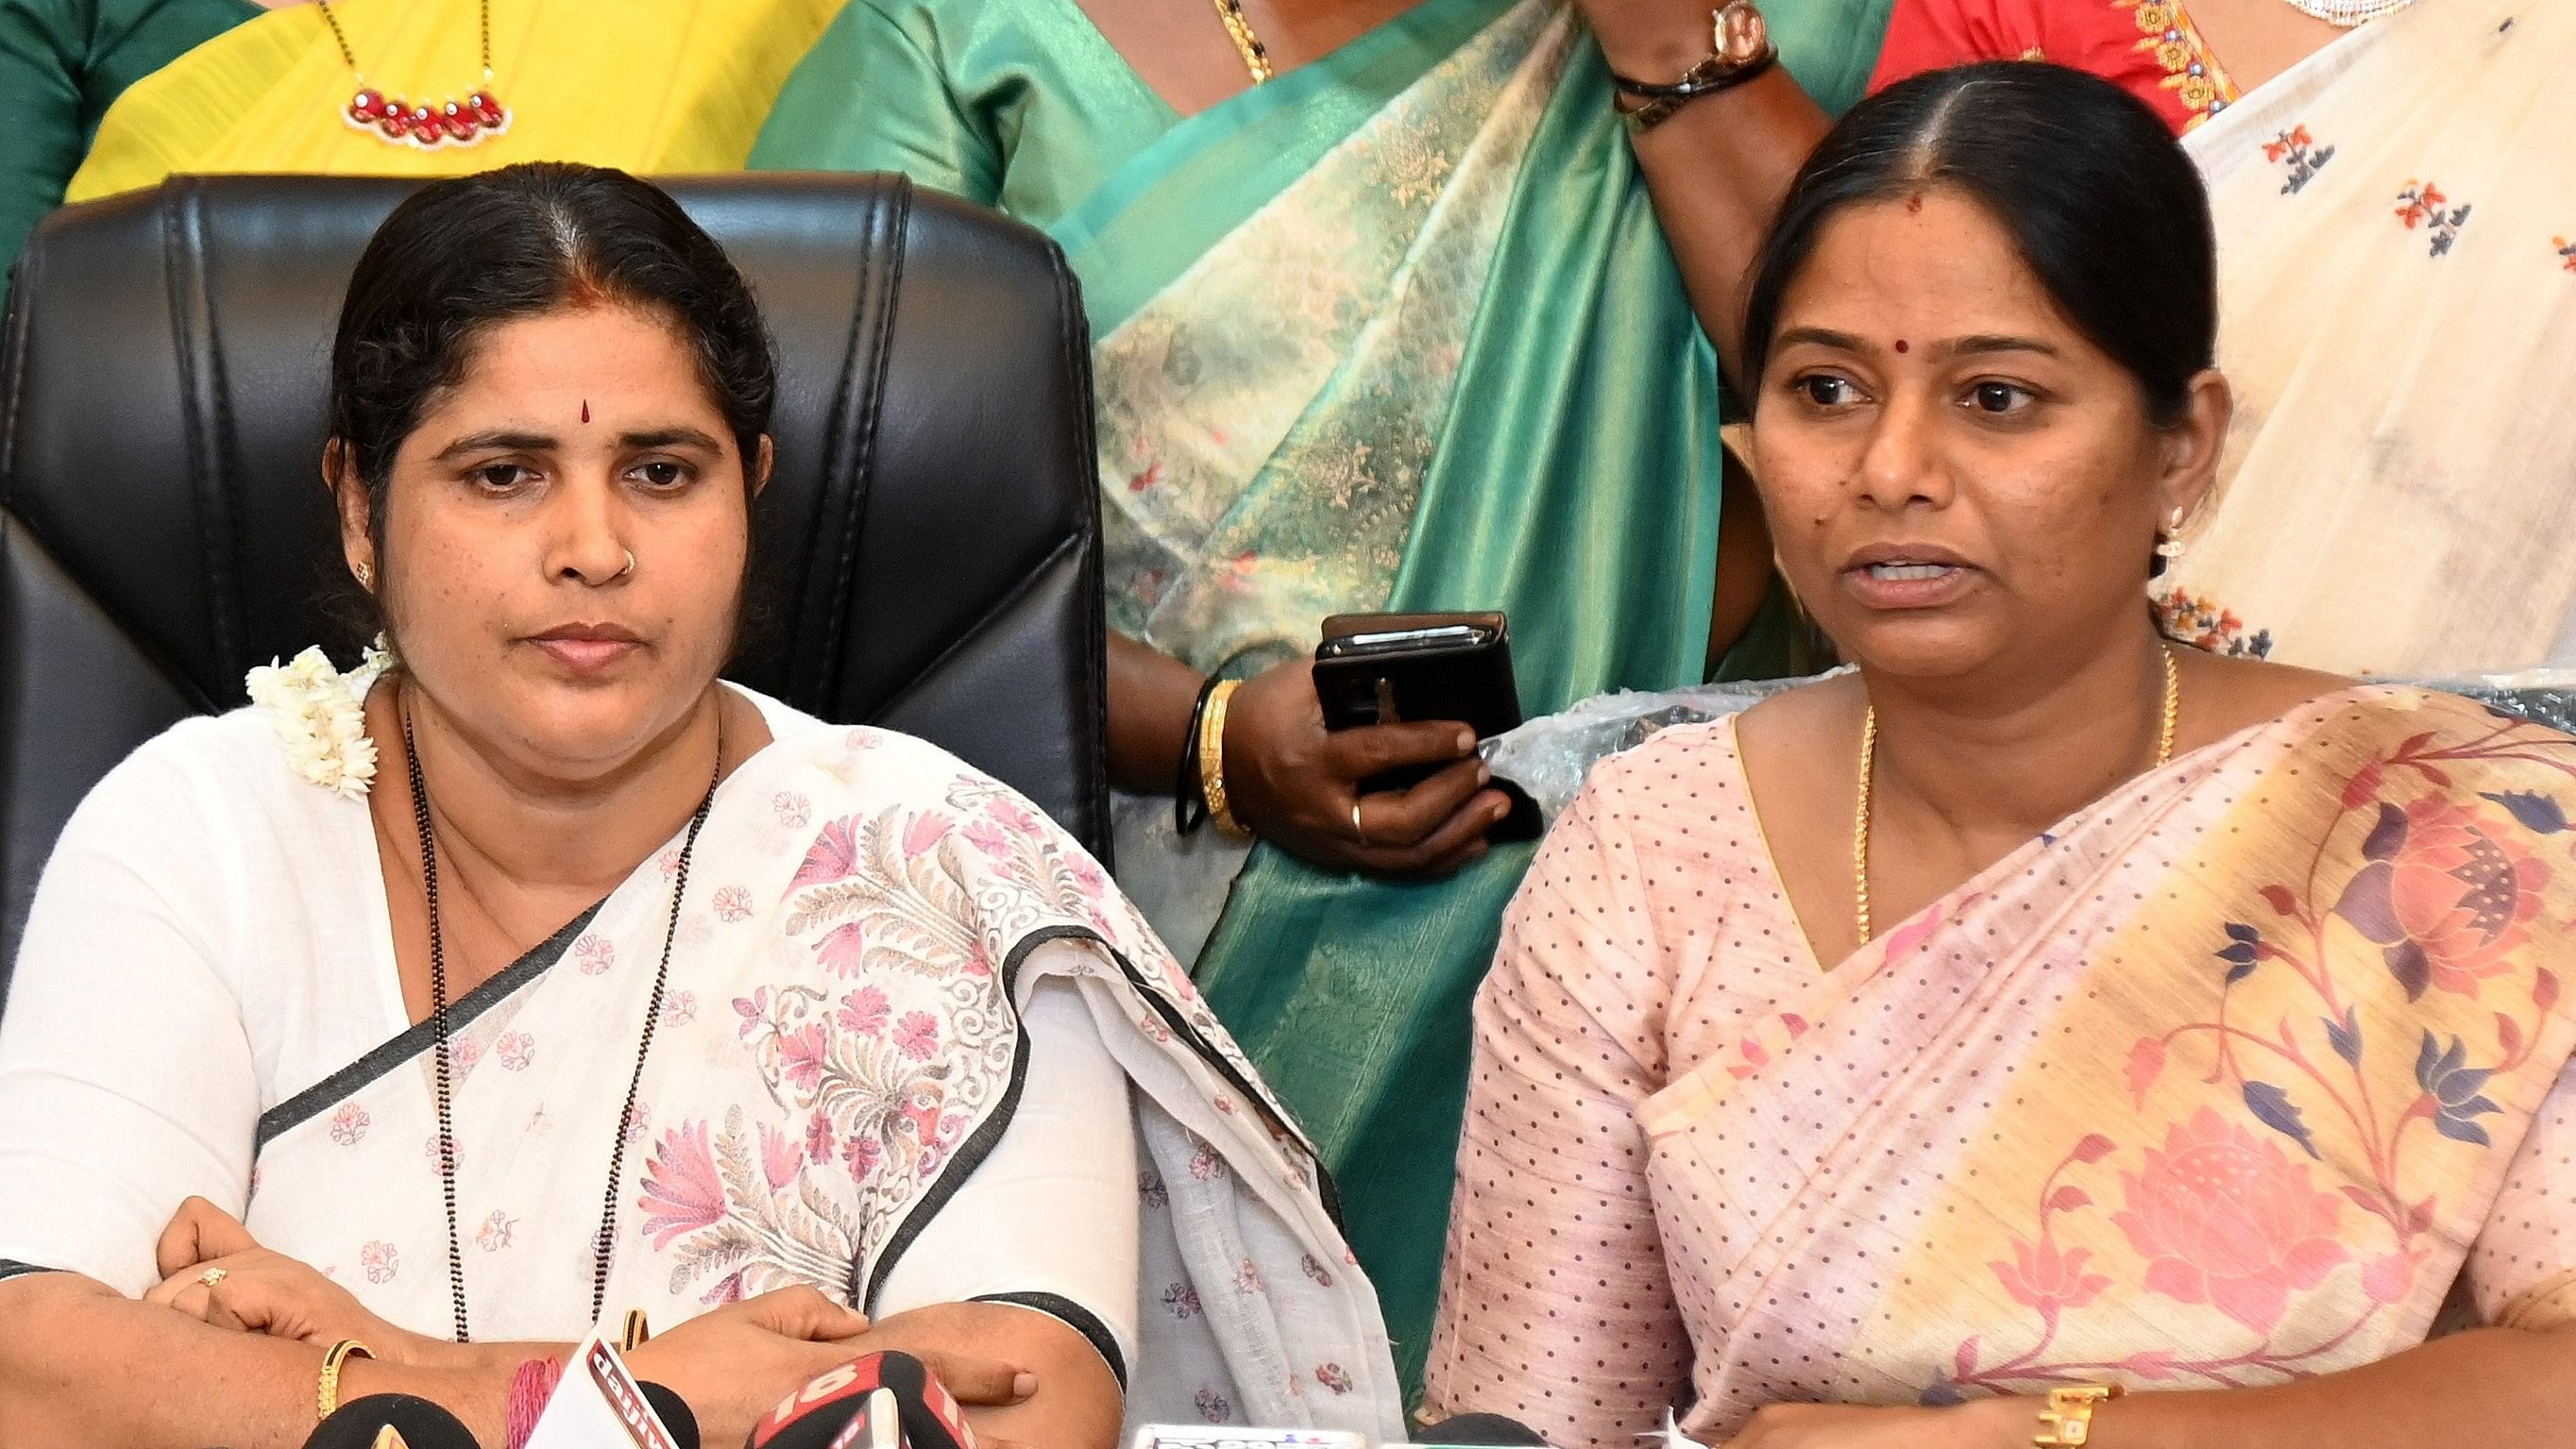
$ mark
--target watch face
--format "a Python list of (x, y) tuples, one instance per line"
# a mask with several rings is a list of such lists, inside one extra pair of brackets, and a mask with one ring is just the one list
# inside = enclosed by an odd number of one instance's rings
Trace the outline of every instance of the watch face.
[(1736, 68), (1753, 63), (1769, 52), (1766, 19), (1750, 0), (1735, 0), (1716, 12), (1714, 46), (1716, 54), (1727, 67)]

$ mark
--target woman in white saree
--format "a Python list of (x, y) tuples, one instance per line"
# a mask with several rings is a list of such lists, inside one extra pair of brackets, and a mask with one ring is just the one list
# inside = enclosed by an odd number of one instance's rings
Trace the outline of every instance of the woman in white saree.
[(2508, 0), (2426, 0), (2422, 3), (2273, 5), (2269, 0), (2045, 1), (1899, 0), (1873, 87), (1955, 63), (2039, 56), (2118, 79), (2171, 117), (2209, 190), (2217, 232), (2224, 353), (2238, 403), (2215, 498), (2184, 529), (2189, 551), (2153, 588), (2172, 635), (2207, 648), (2343, 673), (2421, 678), (2576, 667), (2576, 554), (2564, 546), (2576, 514), (2576, 412), (2562, 404), (2576, 378), (2576, 40), (2576, 9)]
[(492, 1447), (519, 1441), (512, 1389), (603, 1316), (641, 1308), (662, 1331), (633, 1360), (692, 1403), (710, 1443), (739, 1442), (752, 1417), (820, 1368), (877, 1347), (924, 1351), (949, 1369), (984, 1430), (1042, 1448), (1108, 1445), (1124, 1418), (1286, 1423), (1388, 1434), (1401, 1427), (1383, 1323), (1327, 1209), (1312, 1156), (1151, 932), (1080, 847), (1010, 790), (919, 740), (823, 723), (719, 681), (742, 608), (751, 501), (768, 474), (773, 362), (750, 294), (721, 251), (657, 190), (609, 170), (534, 165), (429, 185), (393, 214), (358, 266), (335, 347), (330, 477), (351, 573), (379, 610), (396, 653), (342, 676), (318, 653), (254, 676), (252, 708), (174, 727), (93, 791), (47, 866), (0, 1043), (0, 1441), (293, 1447), (312, 1429), (326, 1346), (358, 1338), (340, 1393), (416, 1392), (447, 1405)]

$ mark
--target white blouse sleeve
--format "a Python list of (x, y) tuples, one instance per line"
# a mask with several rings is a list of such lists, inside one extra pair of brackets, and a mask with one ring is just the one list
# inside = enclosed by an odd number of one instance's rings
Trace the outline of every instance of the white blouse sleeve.
[[(895, 1261), (868, 1310), (878, 1317), (929, 1304), (980, 1299), (1013, 1303), (1063, 1319), (1095, 1343), (1123, 1383), (1137, 1347), (1141, 1262), (1136, 1142), (1127, 1076), (1112, 1056), (1075, 984), (1058, 976), (1038, 983), (1022, 1014), (1029, 1061), (1018, 1106), (992, 1153)], [(1043, 951), (1088, 949), (1066, 941), (1039, 948)]]
[(109, 774), (78, 808), (45, 867), (19, 952), (0, 1035), (0, 1277), (41, 1269), (74, 1271), (133, 1296), (157, 1283), (154, 1246), (181, 1202), (194, 1193), (238, 1215), (246, 1206), (258, 1110), (258, 1079), (237, 993), (213, 948), (228, 913), (220, 857), (186, 770), (156, 741)]

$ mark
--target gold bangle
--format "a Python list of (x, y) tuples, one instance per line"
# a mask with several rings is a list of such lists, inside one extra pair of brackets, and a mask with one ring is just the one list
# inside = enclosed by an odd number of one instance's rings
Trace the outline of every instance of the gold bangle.
[(317, 1393), (318, 1417), (327, 1421), (339, 1406), (340, 1375), (347, 1359), (353, 1356), (372, 1360), (375, 1356), (362, 1342), (352, 1339), (342, 1339), (333, 1344), (326, 1354), (319, 1377)]
[(1230, 699), (1242, 683), (1238, 680), (1227, 680), (1217, 685), (1210, 695), (1202, 717), (1197, 744), (1197, 755), (1204, 797), (1210, 818), (1223, 833), (1239, 838), (1247, 837), (1250, 833), (1231, 810), (1223, 769), (1224, 730)]
[(2100, 1403), (2123, 1396), (2124, 1388), (2118, 1384), (2093, 1384), (2052, 1389), (2038, 1414), (2039, 1426), (2033, 1438), (2034, 1449), (2075, 1449), (2088, 1443), (2093, 1413)]

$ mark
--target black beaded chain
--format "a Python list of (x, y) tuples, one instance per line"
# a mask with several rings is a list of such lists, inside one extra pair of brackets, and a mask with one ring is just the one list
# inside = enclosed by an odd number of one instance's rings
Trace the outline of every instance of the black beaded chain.
[(601, 1219), (595, 1246), (595, 1269), (591, 1319), (597, 1324), (604, 1308), (605, 1290), (613, 1249), (623, 1159), (631, 1126), (635, 1121), (641, 1079), (662, 1011), (681, 904), (685, 893), (695, 841), (710, 812), (714, 793), (722, 774), (722, 743), (719, 731), (716, 773), (692, 818), (676, 863), (675, 883), (663, 947), (649, 999), (638, 1052), (615, 1133)]
[[(345, 62), (353, 75), (363, 80), (363, 75), (345, 35), (330, 7), (330, 0), (318, 0), (318, 7)], [(480, 58), (487, 85), (492, 74), (490, 9), (489, 0), (480, 0)]]
[[(456, 1343), (470, 1343), (455, 1181), (456, 1154), (452, 1115), (453, 1077), (451, 1036), (435, 848), (429, 801), (407, 702), (400, 710), (428, 910), (438, 1159), (445, 1209), (450, 1284)], [(719, 727), (715, 773), (690, 822), (677, 859), (674, 887), (663, 949), (651, 991), (635, 1063), (614, 1132), (602, 1219), (594, 1244), (593, 1323), (600, 1320), (613, 1250), (618, 1198), (628, 1134), (635, 1117), (641, 1081), (665, 999), (667, 978), (696, 839), (710, 812), (715, 791), (722, 778), (722, 735)]]

